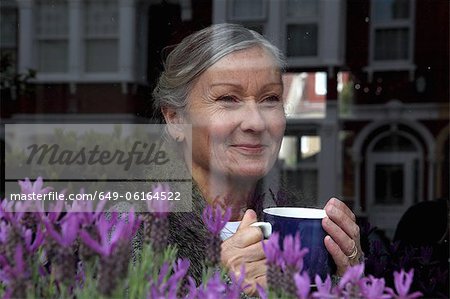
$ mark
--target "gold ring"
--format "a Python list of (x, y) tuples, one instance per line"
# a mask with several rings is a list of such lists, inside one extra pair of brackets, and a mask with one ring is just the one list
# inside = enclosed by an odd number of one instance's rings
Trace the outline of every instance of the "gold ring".
[(353, 246), (352, 253), (349, 255), (346, 256), (350, 259), (354, 259), (357, 256), (358, 252), (358, 250), (355, 242)]

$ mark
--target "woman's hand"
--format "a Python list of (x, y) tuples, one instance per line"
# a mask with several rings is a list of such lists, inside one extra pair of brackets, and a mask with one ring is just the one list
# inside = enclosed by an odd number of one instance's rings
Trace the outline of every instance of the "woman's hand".
[(324, 240), (326, 248), (333, 258), (337, 268), (337, 275), (342, 276), (348, 267), (359, 263), (363, 254), (360, 244), (360, 231), (359, 227), (356, 223), (356, 218), (352, 211), (341, 201), (335, 198), (331, 198), (327, 203), (324, 208), (328, 217), (325, 217), (322, 222), (323, 229), (328, 233)]
[(241, 223), (236, 233), (222, 243), (221, 254), (221, 263), (232, 273), (238, 277), (239, 277), (244, 273), (240, 273), (242, 264), (245, 269), (245, 279), (243, 285), (249, 285), (244, 291), (249, 295), (257, 295), (256, 283), (266, 288), (266, 260), (261, 241), (263, 237), (261, 230), (257, 227), (251, 227), (250, 225), (257, 221), (256, 213), (250, 209), (245, 212)]

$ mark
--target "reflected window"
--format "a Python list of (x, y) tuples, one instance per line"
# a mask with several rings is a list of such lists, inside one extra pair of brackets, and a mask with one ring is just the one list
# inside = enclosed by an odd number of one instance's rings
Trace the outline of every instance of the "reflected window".
[(404, 184), (404, 171), (403, 164), (377, 164), (375, 168), (375, 204), (402, 204), (404, 196), (403, 192)]
[(265, 0), (232, 0), (231, 3), (231, 18), (236, 20), (243, 19), (260, 19), (265, 17)]
[(372, 0), (371, 4), (372, 10), (372, 19), (371, 26), (372, 42), (371, 57), (374, 62), (381, 61), (410, 61), (412, 58), (413, 18), (413, 11), (414, 1), (406, 0)]
[(311, 72), (309, 73), (304, 72), (300, 73), (289, 73), (283, 74), (284, 93), (283, 95), (285, 112), (288, 118), (322, 118), (325, 114), (326, 80), (326, 73), (322, 72)]
[(320, 137), (316, 135), (305, 134), (305, 132), (298, 132), (298, 134), (285, 136), (283, 139), (278, 158), (281, 162), (282, 167), (282, 176), (287, 184), (292, 188), (299, 191), (309, 199), (317, 200), (318, 191), (318, 155), (320, 152)]
[(117, 1), (105, 0), (101, 1), (86, 1), (86, 6), (84, 22), (85, 22), (85, 43), (86, 48), (85, 61), (85, 70), (90, 73), (115, 72), (118, 70), (118, 10)]
[(319, 1), (309, 0), (287, 0), (285, 5), (286, 27), (286, 41), (285, 39), (287, 57), (295, 57), (299, 58), (312, 57), (318, 57), (319, 25)]
[(69, 45), (68, 26), (68, 5), (67, 1), (44, 1), (42, 0), (37, 2), (37, 8), (36, 13), (37, 23), (36, 32), (38, 63), (38, 71), (45, 73), (64, 73), (68, 72), (68, 49)]
[(316, 56), (318, 52), (318, 24), (300, 24), (296, 25), (287, 25), (287, 57), (308, 56)]
[(0, 11), (0, 47), (1, 55), (2, 59), (7, 59), (5, 65), (1, 65), (6, 68), (6, 64), (9, 67), (11, 72), (15, 71), (16, 64), (17, 42), (17, 30), (18, 26), (17, 9), (14, 5), (14, 3), (2, 3)]
[(376, 152), (415, 152), (417, 149), (411, 140), (399, 134), (391, 134), (378, 141), (374, 147), (373, 151)]
[(238, 23), (249, 29), (254, 30), (264, 36), (265, 30), (265, 24), (267, 20), (267, 0), (232, 0), (227, 2), (228, 6), (228, 20), (233, 23)]
[(305, 18), (309, 17), (313, 17), (315, 18), (318, 14), (318, 7), (319, 1), (315, 0), (287, 0), (287, 9), (286, 13), (288, 17)]

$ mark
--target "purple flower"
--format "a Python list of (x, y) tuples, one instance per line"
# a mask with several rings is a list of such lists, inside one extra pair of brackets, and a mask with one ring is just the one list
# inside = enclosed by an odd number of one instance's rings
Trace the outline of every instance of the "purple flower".
[(339, 288), (341, 289), (345, 289), (348, 283), (355, 285), (358, 284), (359, 280), (360, 280), (364, 273), (364, 264), (360, 264), (348, 268), (341, 279), (339, 283)]
[(242, 264), (240, 269), (240, 273), (239, 277), (234, 273), (233, 272), (230, 274), (231, 282), (228, 286), (227, 294), (227, 298), (240, 298), (240, 295), (242, 291), (250, 286), (250, 284), (243, 285), (245, 278), (245, 268), (244, 264)]
[(36, 234), (33, 241), (32, 240), (32, 235), (33, 233), (31, 229), (26, 229), (23, 236), (24, 237), (24, 241), (25, 247), (29, 253), (33, 253), (36, 252), (39, 247), (43, 244), (44, 238), (45, 236), (40, 227), (38, 227), (36, 231)]
[(187, 279), (188, 283), (186, 287), (187, 289), (187, 294), (185, 298), (186, 299), (193, 299), (197, 298), (198, 294), (198, 290), (196, 284), (194, 280), (191, 276), (188, 276)]
[(395, 288), (397, 292), (397, 294), (390, 288), (387, 289), (387, 292), (395, 298), (400, 299), (413, 299), (422, 296), (422, 292), (416, 292), (409, 294), (408, 295), (413, 279), (414, 273), (414, 269), (412, 269), (408, 272), (405, 272), (403, 269), (399, 272), (395, 271), (394, 274), (394, 280)]
[(310, 278), (307, 272), (303, 272), (302, 274), (298, 273), (294, 275), (294, 281), (297, 288), (297, 293), (296, 291), (297, 298), (301, 299), (305, 299), (309, 298), (310, 288)]
[(289, 235), (286, 236), (283, 241), (283, 248), (282, 257), (284, 262), (283, 267), (292, 266), (299, 272), (301, 272), (303, 268), (303, 259), (305, 255), (310, 251), (306, 248), (301, 248), (301, 242), (299, 232), (295, 236)]
[(272, 234), (267, 241), (263, 242), (263, 249), (265, 253), (266, 257), (267, 264), (272, 264), (281, 265), (280, 261), (281, 257), (281, 250), (279, 244), (279, 233), (277, 232), (272, 233)]
[(213, 207), (208, 205), (204, 210), (203, 213), (203, 220), (206, 226), (210, 232), (214, 235), (219, 235), (221, 231), (229, 220), (231, 216), (231, 208), (227, 208), (224, 214), (222, 216), (222, 210), (220, 206)]
[(379, 279), (371, 275), (368, 276), (361, 279), (360, 284), (360, 289), (363, 296), (367, 299), (386, 299), (391, 298), (391, 296), (387, 294), (384, 293), (385, 289), (385, 281), (383, 278)]
[[(83, 230), (80, 231), (81, 240), (90, 248), (103, 256), (110, 256), (119, 242), (120, 240), (130, 241), (141, 222), (135, 217), (135, 213), (133, 211), (123, 214), (128, 214), (128, 217), (124, 219), (118, 219), (118, 215), (116, 212), (112, 213), (109, 221), (104, 214), (100, 215), (99, 219), (96, 223), (95, 227), (101, 240), (93, 239), (89, 233)], [(109, 239), (110, 232), (112, 230), (111, 236)]]
[(15, 250), (14, 257), (14, 263), (9, 263), (4, 255), (0, 255), (0, 280), (4, 281), (4, 282), (8, 283), (12, 280), (19, 278), (22, 278), (27, 276), (25, 261), (23, 259), (23, 249), (21, 245), (17, 245)]
[(267, 299), (269, 298), (267, 293), (266, 291), (261, 285), (257, 284), (256, 283), (256, 288), (258, 292), (259, 297), (262, 299)]
[(34, 184), (27, 178), (26, 177), (24, 181), (18, 181), (19, 184), (21, 188), (21, 193), (24, 194), (33, 194), (31, 193), (40, 194), (45, 194), (54, 189), (50, 187), (41, 188), (43, 187), (43, 181), (42, 177), (38, 177), (35, 181)]
[(206, 283), (201, 283), (203, 284), (199, 286), (198, 291), (198, 298), (212, 299), (223, 298), (225, 297), (224, 294), (226, 290), (226, 285), (222, 282), (219, 271), (218, 273), (217, 271)]
[(178, 259), (173, 265), (173, 274), (168, 278), (166, 282), (164, 281), (169, 271), (169, 264), (165, 263), (161, 266), (160, 272), (156, 281), (150, 281), (150, 290), (147, 298), (172, 298), (176, 299), (180, 282), (182, 281), (186, 274), (190, 265), (189, 260), (182, 259)]
[(315, 298), (321, 298), (325, 299), (330, 298), (335, 298), (335, 296), (333, 293), (332, 284), (330, 276), (328, 274), (324, 281), (322, 281), (319, 275), (316, 275), (315, 280), (316, 285), (318, 290), (311, 295)]
[(10, 225), (3, 221), (0, 221), (0, 244), (5, 243), (7, 242), (9, 234), (10, 229), (11, 229)]
[(63, 247), (67, 247), (71, 246), (77, 237), (79, 229), (79, 222), (77, 217), (73, 214), (67, 214), (61, 221), (60, 227), (60, 231), (55, 229), (54, 225), (48, 218), (44, 218), (43, 221), (49, 235), (57, 242)]
[[(79, 213), (77, 215), (80, 220), (80, 224), (84, 224), (88, 225), (94, 223), (95, 221), (100, 215), (102, 213), (107, 202), (107, 200), (102, 200), (94, 207), (94, 201), (74, 201), (72, 205), (66, 205), (66, 210), (70, 213)], [(79, 193), (84, 195), (84, 189), (81, 189)]]
[(166, 217), (170, 211), (171, 207), (170, 202), (166, 199), (161, 199), (166, 197), (170, 191), (170, 188), (168, 184), (159, 184), (155, 185), (157, 186), (152, 188), (152, 200), (148, 200), (147, 203), (147, 207), (149, 212), (155, 213), (157, 217)]

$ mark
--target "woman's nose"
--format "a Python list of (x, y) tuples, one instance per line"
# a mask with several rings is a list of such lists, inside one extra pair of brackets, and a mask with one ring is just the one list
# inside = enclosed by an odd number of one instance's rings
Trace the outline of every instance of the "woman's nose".
[(247, 103), (246, 102), (245, 109), (243, 109), (241, 117), (242, 117), (241, 125), (241, 129), (244, 131), (248, 131), (259, 132), (263, 131), (266, 127), (266, 121), (262, 113), (262, 112), (258, 106), (258, 104), (252, 101), (253, 102)]

